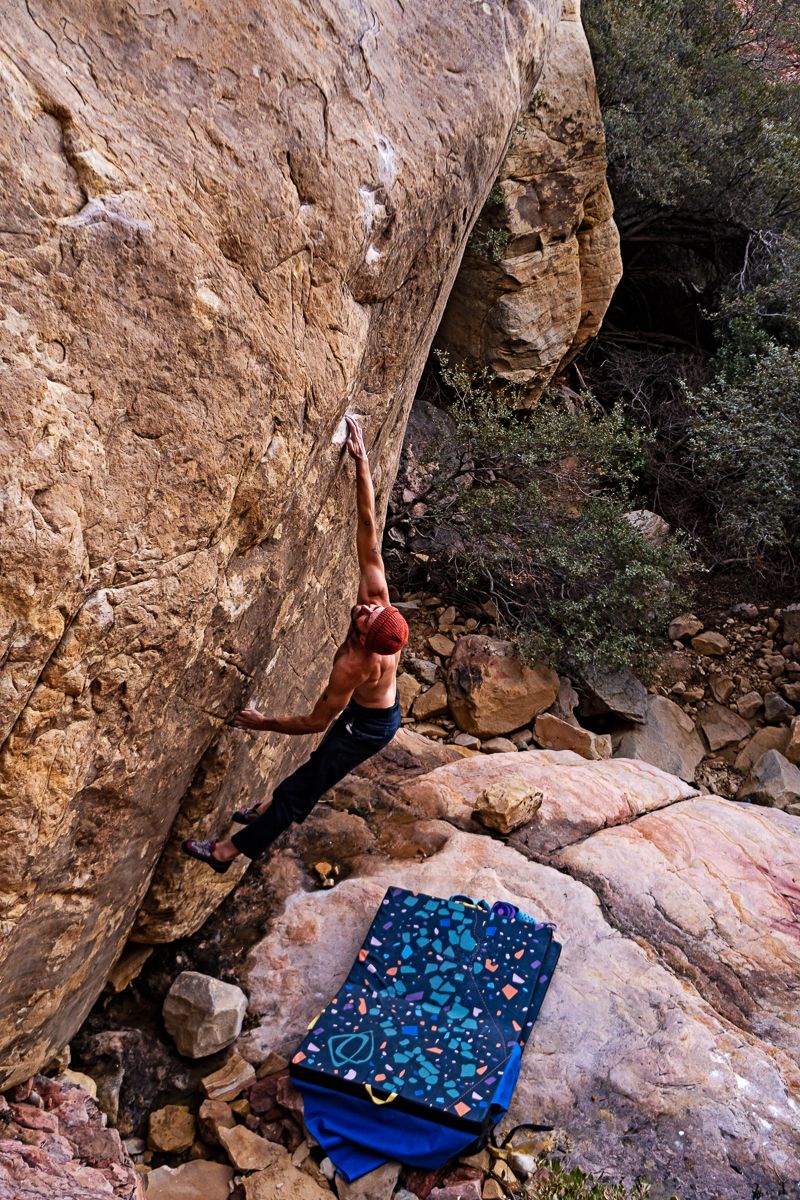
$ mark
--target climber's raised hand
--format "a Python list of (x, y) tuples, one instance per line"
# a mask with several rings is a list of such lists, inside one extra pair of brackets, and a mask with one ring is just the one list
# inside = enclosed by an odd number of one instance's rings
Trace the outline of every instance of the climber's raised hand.
[(357, 460), (367, 461), (367, 454), (363, 438), (363, 433), (356, 419), (348, 413), (345, 417), (349, 431), (349, 436), (347, 440), (347, 448), (351, 456)]

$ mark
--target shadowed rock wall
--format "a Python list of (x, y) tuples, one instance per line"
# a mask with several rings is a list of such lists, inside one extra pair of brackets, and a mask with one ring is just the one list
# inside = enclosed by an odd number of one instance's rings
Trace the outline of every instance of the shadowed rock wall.
[(407, 411), (470, 227), (504, 156), (510, 131), (541, 69), (561, 0), (344, 3), (129, 4), (1, 0), (0, 261), (2, 641), (0, 813), (4, 850), (0, 864), (0, 1082), (24, 1080), (77, 1029), (139, 913), (135, 937), (159, 942), (196, 927), (233, 884), (179, 858), (175, 846), (188, 829), (216, 831), (235, 804), (268, 788), (307, 746), (230, 732), (222, 723), (246, 701), (283, 713), (312, 704), (346, 623), (354, 583), (353, 480), (336, 433), (348, 404), (363, 413), (381, 507), (394, 474)]

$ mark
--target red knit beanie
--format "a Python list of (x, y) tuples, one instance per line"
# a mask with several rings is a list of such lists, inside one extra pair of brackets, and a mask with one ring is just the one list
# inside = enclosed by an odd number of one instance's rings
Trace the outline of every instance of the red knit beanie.
[(370, 623), (364, 642), (366, 650), (372, 653), (388, 655), (396, 653), (407, 643), (409, 634), (407, 623), (400, 612), (392, 606), (388, 606)]

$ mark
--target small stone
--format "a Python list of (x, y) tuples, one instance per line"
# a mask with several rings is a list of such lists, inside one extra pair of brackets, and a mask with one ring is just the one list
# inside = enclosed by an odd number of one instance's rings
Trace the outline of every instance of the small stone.
[(463, 733), (459, 733), (453, 740), (453, 744), (463, 748), (478, 750), (481, 748), (481, 740), (471, 734)]
[(220, 1069), (201, 1080), (201, 1086), (206, 1096), (211, 1099), (230, 1100), (236, 1099), (241, 1092), (255, 1081), (255, 1072), (250, 1063), (246, 1061), (235, 1051)]
[(695, 703), (703, 699), (705, 695), (705, 687), (701, 684), (697, 685), (693, 685), (685, 689), (684, 698), (688, 703)]
[(763, 700), (759, 692), (751, 691), (738, 698), (736, 702), (736, 707), (739, 713), (743, 718), (748, 720), (752, 719), (763, 705)]
[(473, 1179), (447, 1185), (443, 1187), (434, 1187), (429, 1194), (429, 1200), (482, 1200), (482, 1191), (480, 1181)]
[(758, 610), (756, 606), (751, 604), (742, 603), (734, 606), (731, 611), (734, 615), (739, 617), (744, 620), (753, 621), (758, 618)]
[(735, 684), (732, 678), (725, 675), (714, 675), (710, 680), (710, 688), (715, 700), (722, 704), (726, 704), (735, 691)]
[(483, 1186), (482, 1195), (483, 1200), (504, 1200), (506, 1193), (500, 1183), (496, 1179), (490, 1178), (485, 1181)]
[(186, 1106), (178, 1105), (168, 1105), (160, 1109), (150, 1113), (148, 1124), (148, 1146), (153, 1150), (163, 1152), (180, 1152), (189, 1148), (194, 1141), (196, 1125), (194, 1116)]
[(201, 1134), (205, 1141), (213, 1145), (219, 1142), (219, 1128), (232, 1128), (236, 1123), (234, 1115), (229, 1105), (222, 1101), (205, 1099), (198, 1110), (198, 1122)]
[(794, 704), (800, 704), (800, 683), (795, 683), (789, 684), (787, 683), (782, 685), (782, 690), (785, 697), (788, 701)]
[(485, 790), (478, 799), (473, 816), (486, 827), (507, 834), (512, 832), (530, 821), (542, 805), (544, 797), (542, 792), (531, 787), (521, 776), (511, 775), (501, 783), (494, 784)]
[(584, 674), (582, 686), (582, 697), (579, 711), (583, 716), (613, 715), (627, 721), (642, 722), (646, 719), (648, 693), (643, 684), (629, 671), (597, 671), (589, 668)]
[(778, 693), (774, 692), (767, 692), (764, 698), (765, 719), (769, 722), (781, 722), (793, 717), (795, 715), (793, 706)]
[(478, 620), (474, 618), (468, 618), (464, 623), (464, 628), (466, 633), (470, 633), (477, 629), (479, 624)]
[(447, 730), (436, 724), (429, 722), (423, 722), (415, 726), (415, 732), (426, 737), (436, 739), (445, 739), (447, 736)]
[(792, 604), (783, 609), (781, 614), (782, 628), (784, 640), (792, 643), (800, 641), (800, 604)]
[(771, 653), (764, 656), (764, 661), (769, 671), (772, 678), (777, 678), (784, 673), (786, 665), (786, 658), (781, 654)]
[(525, 728), (514, 732), (510, 735), (510, 739), (519, 751), (527, 749), (533, 741), (533, 732), (529, 729)]
[(219, 1140), (233, 1166), (238, 1170), (248, 1170), (252, 1171), (263, 1170), (273, 1165), (279, 1159), (279, 1151), (286, 1153), (283, 1147), (270, 1141), (242, 1125), (235, 1125), (231, 1127), (220, 1126), (219, 1131)]
[(391, 1200), (399, 1177), (401, 1167), (399, 1162), (388, 1161), (351, 1183), (340, 1177), (336, 1181), (337, 1192), (340, 1200)]
[(241, 988), (204, 974), (192, 971), (183, 971), (175, 979), (164, 1002), (163, 1009), (164, 1022), (180, 1053), (192, 1058), (208, 1056), (232, 1044), (240, 1033), (247, 1006), (247, 997)]
[(699, 654), (710, 656), (720, 656), (728, 653), (731, 647), (729, 640), (723, 635), (717, 632), (707, 631), (691, 638), (691, 647)]
[(488, 754), (493, 754), (517, 752), (518, 748), (516, 744), (507, 737), (494, 737), (482, 742), (481, 747), (482, 752)]
[(435, 683), (437, 676), (437, 664), (431, 660), (412, 656), (409, 656), (405, 661), (408, 668), (419, 681), (424, 685), (431, 686)]
[(449, 606), (443, 611), (438, 620), (438, 627), (439, 631), (445, 633), (456, 623), (457, 617), (457, 613), (454, 606)]
[(649, 510), (643, 509), (630, 511), (623, 514), (625, 518), (644, 540), (655, 545), (661, 545), (670, 534), (670, 526), (661, 516)]
[(233, 1113), (243, 1118), (249, 1115), (251, 1111), (251, 1106), (249, 1100), (241, 1096), (240, 1098), (231, 1102), (230, 1107)]
[(785, 756), (789, 762), (796, 765), (800, 763), (800, 717), (795, 717), (791, 724), (788, 742), (784, 751)]
[(275, 1075), (287, 1068), (289, 1064), (287, 1059), (275, 1051), (271, 1051), (266, 1059), (256, 1067), (256, 1078), (260, 1080)]
[(443, 681), (437, 681), (432, 687), (418, 695), (413, 703), (412, 715), (419, 720), (426, 720), (447, 714), (448, 708), (447, 692)]
[(455, 643), (450, 639), (442, 634), (434, 634), (426, 640), (429, 647), (434, 653), (445, 659), (451, 656), (455, 648)]
[(397, 676), (397, 691), (402, 715), (405, 716), (410, 712), (412, 704), (419, 693), (421, 689), (421, 684), (413, 675), (407, 672), (403, 672)]
[(703, 629), (703, 622), (698, 619), (694, 614), (687, 613), (679, 616), (671, 621), (668, 630), (668, 635), (671, 641), (680, 641), (685, 638), (690, 638), (700, 633)]

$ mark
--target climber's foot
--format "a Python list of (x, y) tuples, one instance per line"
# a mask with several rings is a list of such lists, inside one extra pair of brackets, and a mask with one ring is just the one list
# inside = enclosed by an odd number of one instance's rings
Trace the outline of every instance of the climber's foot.
[(236, 810), (233, 814), (233, 821), (238, 823), (247, 825), (252, 823), (260, 817), (261, 813), (258, 805), (253, 805), (246, 809), (242, 809)]
[(214, 850), (217, 845), (217, 841), (212, 839), (207, 840), (189, 839), (182, 842), (182, 849), (187, 855), (207, 864), (215, 871), (219, 873), (225, 873), (230, 865), (230, 861), (222, 861), (214, 857)]

